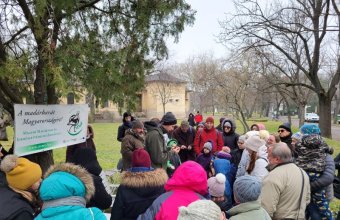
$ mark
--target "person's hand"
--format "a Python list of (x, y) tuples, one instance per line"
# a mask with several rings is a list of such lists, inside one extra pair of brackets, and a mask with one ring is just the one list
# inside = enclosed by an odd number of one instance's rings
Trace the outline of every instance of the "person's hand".
[(222, 148), (222, 152), (223, 151), (227, 153), (230, 153), (230, 148), (227, 146), (223, 146)]
[(181, 145), (181, 149), (186, 149), (187, 147), (185, 145)]
[(187, 149), (190, 150), (192, 149), (192, 146), (190, 145), (188, 145)]

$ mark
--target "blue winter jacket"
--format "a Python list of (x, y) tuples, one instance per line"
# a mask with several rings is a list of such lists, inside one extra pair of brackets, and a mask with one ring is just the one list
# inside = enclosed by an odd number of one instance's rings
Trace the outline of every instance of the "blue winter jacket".
[[(51, 173), (43, 180), (39, 190), (41, 199), (44, 203), (42, 212), (34, 219), (39, 220), (47, 219), (52, 220), (106, 220), (106, 218), (102, 211), (97, 208), (86, 208), (86, 204), (85, 197), (88, 201), (94, 191), (93, 181), (88, 173), (82, 173), (84, 169), (71, 164), (64, 164), (56, 165), (57, 169)], [(84, 200), (82, 204), (68, 204), (70, 199), (71, 198), (79, 198)], [(48, 203), (53, 205), (43, 208)], [(78, 176), (70, 173), (75, 171)], [(89, 191), (93, 192), (89, 195)], [(67, 171), (69, 172), (64, 172), (63, 170)]]

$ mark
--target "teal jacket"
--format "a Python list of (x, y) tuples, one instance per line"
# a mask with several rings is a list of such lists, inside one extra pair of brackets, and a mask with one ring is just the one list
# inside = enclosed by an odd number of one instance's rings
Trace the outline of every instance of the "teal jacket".
[(91, 175), (82, 167), (67, 163), (56, 165), (46, 173), (46, 177), (42, 182), (39, 191), (41, 199), (43, 202), (42, 212), (34, 219), (39, 220), (47, 219), (51, 220), (106, 220), (106, 218), (102, 211), (97, 208), (86, 208), (86, 202), (93, 196), (95, 189)]

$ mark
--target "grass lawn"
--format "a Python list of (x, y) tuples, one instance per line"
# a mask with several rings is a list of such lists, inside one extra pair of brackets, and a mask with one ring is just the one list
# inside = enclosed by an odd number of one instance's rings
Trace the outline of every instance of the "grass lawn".
[[(120, 142), (116, 141), (118, 127), (121, 123), (96, 123), (92, 124), (94, 131), (94, 141), (96, 145), (97, 150), (97, 154), (99, 162), (104, 170), (109, 170), (115, 168), (121, 155), (120, 154)], [(60, 149), (53, 150), (55, 163), (60, 163), (65, 161), (65, 156), (66, 148), (58, 148)], [(272, 121), (268, 120), (267, 122), (259, 122), (265, 125), (267, 130), (271, 133), (276, 132), (278, 127), (282, 122)], [(326, 139), (327, 143), (334, 148), (335, 152), (333, 156), (337, 155), (340, 151), (340, 142), (334, 140)], [(340, 200), (335, 199), (331, 204), (332, 211), (336, 211), (340, 209)], [(7, 131), (9, 140), (13, 139), (13, 127), (7, 127)], [(4, 149), (9, 149), (13, 141), (2, 141), (1, 144), (6, 148)], [(237, 122), (238, 132), (242, 133), (241, 129), (242, 129), (241, 123)], [(299, 128), (293, 127), (293, 132), (297, 132)], [(247, 123), (250, 125), (258, 122), (250, 121)], [(215, 120), (215, 124), (217, 125), (219, 121)], [(180, 121), (177, 123), (180, 124)]]

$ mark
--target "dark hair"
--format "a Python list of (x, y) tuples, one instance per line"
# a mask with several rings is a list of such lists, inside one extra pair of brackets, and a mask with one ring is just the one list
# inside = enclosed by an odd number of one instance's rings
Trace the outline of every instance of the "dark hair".
[[(122, 118), (123, 122), (126, 122), (125, 118), (129, 116), (132, 118), (132, 116), (130, 112), (124, 112), (123, 116), (123, 120)], [(132, 121), (132, 120), (131, 119), (131, 121)]]

